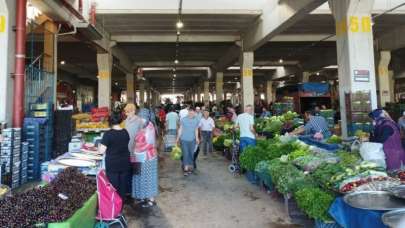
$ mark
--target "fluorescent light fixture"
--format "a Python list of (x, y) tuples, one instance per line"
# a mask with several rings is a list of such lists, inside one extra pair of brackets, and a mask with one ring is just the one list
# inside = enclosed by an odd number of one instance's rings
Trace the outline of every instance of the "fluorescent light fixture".
[(317, 72), (316, 75), (319, 76), (320, 74), (320, 72)]
[(66, 62), (63, 60), (59, 63), (62, 65), (65, 65)]
[(173, 62), (176, 64), (180, 63), (179, 62), (177, 59)]
[(179, 31), (177, 31), (177, 35), (180, 35), (182, 33)]
[(176, 74), (173, 74), (173, 77), (176, 78)]
[(176, 23), (176, 27), (179, 29), (183, 28), (184, 26), (183, 22), (180, 20)]
[(279, 59), (279, 63), (283, 63), (283, 59)]
[[(253, 66), (253, 69), (256, 70), (275, 70), (281, 67), (279, 66)], [(240, 70), (240, 67), (238, 66), (231, 66), (226, 69), (228, 70)]]
[(326, 81), (321, 81), (321, 83), (326, 83)]
[(324, 67), (324, 69), (338, 69), (338, 65), (332, 65)]
[(234, 80), (238, 80), (237, 76), (236, 78), (235, 76)]

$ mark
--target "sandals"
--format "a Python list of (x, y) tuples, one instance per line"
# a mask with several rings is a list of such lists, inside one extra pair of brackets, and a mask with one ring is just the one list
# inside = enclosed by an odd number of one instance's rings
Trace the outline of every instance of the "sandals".
[(142, 208), (149, 208), (157, 205), (156, 201), (146, 200), (145, 201), (142, 205)]

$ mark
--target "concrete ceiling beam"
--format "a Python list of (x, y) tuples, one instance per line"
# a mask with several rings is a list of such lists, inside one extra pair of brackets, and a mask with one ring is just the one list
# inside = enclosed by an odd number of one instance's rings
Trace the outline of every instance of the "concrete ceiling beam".
[(125, 73), (133, 73), (133, 63), (129, 56), (123, 51), (120, 47), (114, 46), (111, 50), (113, 56), (119, 60), (119, 65), (124, 69)]
[(219, 72), (226, 70), (228, 67), (232, 65), (236, 62), (240, 55), (241, 49), (241, 47), (237, 45), (233, 45), (228, 49), (226, 53), (211, 66), (214, 71)]
[[(205, 14), (220, 15), (258, 15), (262, 14), (262, 10), (258, 9), (257, 10), (243, 9), (229, 9), (229, 5), (222, 9), (217, 7), (210, 9), (183, 9), (182, 12), (183, 15), (201, 15)], [(112, 6), (109, 8), (102, 8), (102, 9), (98, 7), (95, 14), (99, 15), (120, 14), (126, 14), (149, 15), (157, 15), (161, 14), (164, 15), (168, 15), (172, 14), (177, 15), (178, 13), (178, 9), (121, 9), (115, 8)], [(172, 4), (172, 6), (177, 6), (176, 4)], [(135, 4), (130, 4), (133, 6)]]
[[(135, 62), (136, 66), (141, 67), (166, 67), (169, 69), (173, 69), (174, 67), (174, 62), (170, 61), (149, 61), (145, 62)], [(180, 69), (184, 68), (195, 67), (205, 67), (209, 66), (214, 63), (211, 61), (180, 61), (176, 68), (180, 70)]]
[[(111, 40), (118, 42), (146, 43), (176, 43), (176, 34), (157, 34), (155, 35), (112, 35)], [(180, 42), (234, 42), (240, 39), (240, 35), (192, 35), (186, 34), (180, 36)]]
[(274, 37), (284, 31), (291, 26), (304, 17), (309, 13), (323, 4), (327, 0), (284, 0), (282, 1), (267, 1), (267, 4), (264, 5), (263, 13), (256, 23), (252, 28), (245, 32), (243, 39), (243, 49), (247, 51), (253, 51), (261, 46), (266, 43)]
[(376, 40), (378, 40), (378, 49), (381, 50), (393, 50), (400, 49), (405, 47), (405, 40), (404, 36), (405, 32), (405, 26), (401, 26), (390, 32), (384, 34)]
[(334, 36), (324, 40), (325, 38), (330, 36), (333, 34), (279, 34), (281, 35), (277, 35), (270, 40), (270, 41), (275, 42), (316, 42), (321, 40), (328, 41), (336, 41), (336, 37)]

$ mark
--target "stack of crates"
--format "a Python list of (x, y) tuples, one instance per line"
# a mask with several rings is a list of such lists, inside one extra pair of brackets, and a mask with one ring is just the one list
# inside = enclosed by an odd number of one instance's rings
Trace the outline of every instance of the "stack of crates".
[(11, 187), (12, 188), (16, 188), (20, 186), (20, 179), (21, 159), (21, 128), (14, 128), (13, 131), (14, 136), (13, 145), (12, 167), (12, 175), (11, 182), (12, 180)]
[(1, 144), (1, 155), (0, 160), (1, 158), (2, 171), (2, 175), (6, 175), (11, 173), (11, 168), (12, 160), (11, 160), (13, 153), (13, 140), (14, 136), (12, 128), (7, 128), (2, 131), (3, 140)]
[(27, 174), (27, 181), (38, 180), (40, 177), (40, 164), (45, 161), (49, 156), (50, 151), (48, 150), (46, 144), (46, 131), (47, 119), (43, 118), (24, 118), (24, 139), (28, 144), (28, 151)]
[[(47, 120), (46, 121), (44, 125), (45, 142), (44, 142), (46, 153), (44, 153), (45, 157), (44, 156), (44, 161), (49, 161), (51, 158), (53, 151), (54, 120), (53, 106), (52, 103), (39, 103), (37, 104), (31, 104), (29, 113), (32, 118), (43, 119)], [(41, 119), (40, 122), (42, 121)]]
[(29, 144), (28, 142), (24, 142), (22, 143), (21, 156), (21, 168), (20, 179), (20, 183), (21, 185), (27, 182), (28, 180), (28, 158), (29, 148)]
[(2, 131), (3, 137), (3, 141), (1, 145), (1, 161), (3, 173), (9, 176), (11, 178), (6, 179), (6, 184), (10, 185), (11, 188), (16, 188), (20, 186), (20, 180), (21, 158), (21, 128), (9, 128)]

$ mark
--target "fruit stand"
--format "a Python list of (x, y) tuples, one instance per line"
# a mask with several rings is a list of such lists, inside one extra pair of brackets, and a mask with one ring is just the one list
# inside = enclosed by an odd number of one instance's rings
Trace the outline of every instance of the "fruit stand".
[(1, 200), (0, 215), (0, 227), (30, 227), (34, 226), (43, 227), (77, 227), (90, 228), (94, 227), (97, 207), (97, 202), (96, 185), (95, 180), (82, 175), (77, 169), (69, 168), (62, 171), (53, 181), (48, 184), (34, 188), (24, 192), (14, 194)]

